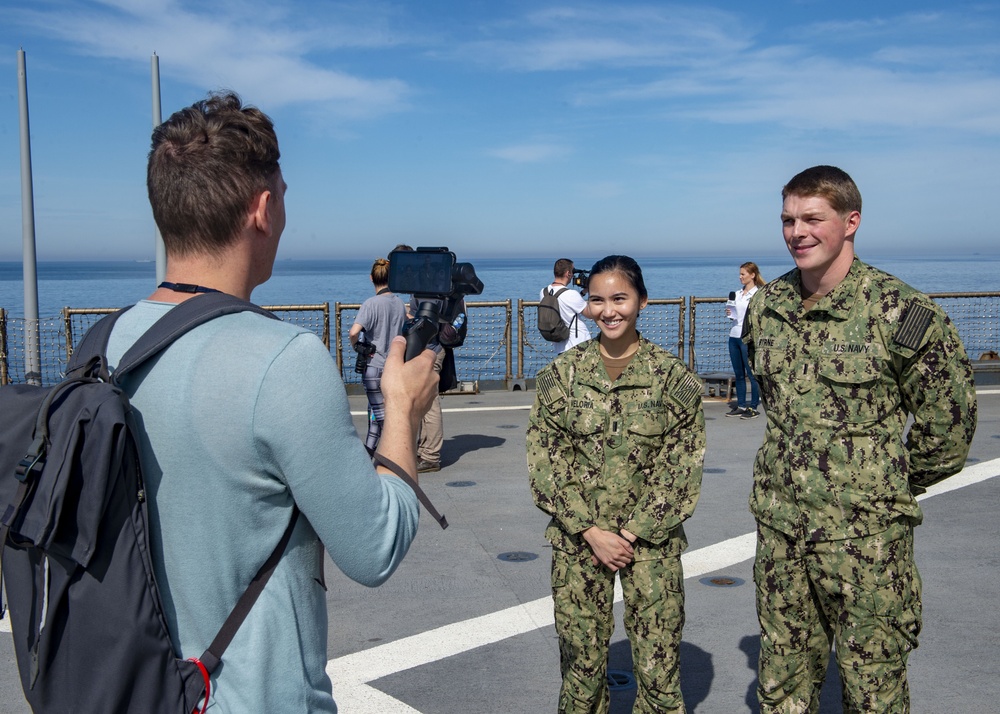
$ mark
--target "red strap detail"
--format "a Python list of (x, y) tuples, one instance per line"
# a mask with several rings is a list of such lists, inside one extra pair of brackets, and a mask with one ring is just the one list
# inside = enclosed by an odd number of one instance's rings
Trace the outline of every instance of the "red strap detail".
[(205, 714), (209, 702), (211, 689), (211, 684), (209, 672), (203, 663), (197, 657), (192, 657), (187, 659), (197, 665), (203, 677), (205, 690), (204, 699), (204, 703), (199, 713), (197, 707), (193, 710), (192, 714)]

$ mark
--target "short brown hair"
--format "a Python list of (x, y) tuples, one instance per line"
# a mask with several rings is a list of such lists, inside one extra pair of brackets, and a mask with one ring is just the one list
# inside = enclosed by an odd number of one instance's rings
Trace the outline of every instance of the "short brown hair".
[(263, 191), (274, 188), (272, 182), (280, 170), (277, 138), (270, 118), (255, 107), (242, 105), (239, 95), (229, 92), (211, 94), (205, 99), (177, 112), (154, 130), (147, 168), (147, 188), (155, 222), (160, 230), (168, 253), (182, 255), (202, 252), (217, 253), (236, 239), (252, 204)]
[(782, 189), (782, 200), (791, 195), (802, 197), (820, 197), (826, 199), (830, 205), (839, 215), (844, 216), (854, 211), (861, 212), (862, 202), (860, 191), (851, 177), (838, 167), (821, 165), (804, 170), (795, 176)]
[(554, 277), (561, 277), (574, 269), (574, 264), (572, 260), (564, 258), (556, 260), (553, 270), (554, 272)]

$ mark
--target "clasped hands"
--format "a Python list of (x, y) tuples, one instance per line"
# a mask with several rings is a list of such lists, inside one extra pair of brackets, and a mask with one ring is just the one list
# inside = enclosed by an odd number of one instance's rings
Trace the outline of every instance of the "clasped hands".
[(614, 573), (631, 563), (633, 559), (634, 551), (633, 545), (637, 537), (624, 529), (617, 532), (608, 531), (592, 526), (581, 534), (592, 550), (591, 560), (594, 565), (602, 564)]

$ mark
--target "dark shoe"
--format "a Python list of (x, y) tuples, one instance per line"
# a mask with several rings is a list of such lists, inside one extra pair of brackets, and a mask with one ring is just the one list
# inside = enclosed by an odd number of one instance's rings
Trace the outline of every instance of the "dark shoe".
[(743, 417), (745, 413), (745, 409), (737, 406), (730, 411), (725, 414), (726, 417)]
[(437, 472), (441, 470), (440, 462), (435, 462), (420, 460), (418, 463), (418, 473)]
[(754, 409), (755, 408), (748, 407), (744, 412), (740, 418), (744, 420), (754, 419), (759, 416), (759, 412)]

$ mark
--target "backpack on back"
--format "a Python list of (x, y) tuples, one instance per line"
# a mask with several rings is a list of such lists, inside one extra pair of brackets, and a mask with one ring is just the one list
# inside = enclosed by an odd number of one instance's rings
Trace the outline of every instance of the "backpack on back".
[[(297, 508), (284, 535), (201, 658), (179, 659), (171, 641), (151, 562), (146, 500), (140, 465), (137, 428), (119, 379), (156, 355), (190, 329), (219, 315), (249, 310), (275, 317), (250, 303), (219, 293), (194, 297), (172, 308), (128, 350), (111, 376), (104, 356), (109, 334), (120, 312), (102, 319), (84, 337), (67, 367), (67, 376), (56, 386), (8, 385), (0, 389), (0, 584), (6, 588), (14, 645), (24, 695), (35, 712), (128, 712), (190, 714), (210, 698), (210, 675), (283, 554), (298, 516)], [(0, 588), (0, 618), (5, 610)]]
[[(555, 292), (550, 286), (544, 290), (537, 311), (537, 323), (538, 329), (544, 339), (551, 342), (561, 342), (567, 340), (570, 335), (570, 327), (562, 319), (559, 306), (559, 296), (568, 289), (568, 285)], [(574, 323), (578, 318), (578, 314), (573, 321)]]

